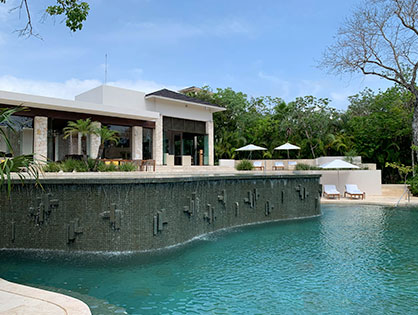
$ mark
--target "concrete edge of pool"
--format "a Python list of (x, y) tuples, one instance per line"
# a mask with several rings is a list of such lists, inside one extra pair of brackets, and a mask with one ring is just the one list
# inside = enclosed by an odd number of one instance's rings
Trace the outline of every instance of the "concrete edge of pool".
[(62, 294), (31, 287), (10, 282), (0, 278), (0, 314), (28, 314), (57, 315), (61, 314), (72, 315), (90, 315), (91, 313), (89, 307), (83, 302), (77, 299)]
[[(326, 205), (330, 204), (335, 205), (345, 205), (343, 206), (352, 205), (370, 205), (395, 207), (398, 203), (400, 196), (371, 195), (367, 196), (365, 200), (357, 199), (350, 199), (346, 198), (336, 199), (327, 199), (323, 197), (320, 199), (321, 205)], [(404, 207), (411, 207), (418, 206), (418, 197), (410, 197), (410, 201), (403, 199), (399, 202), (399, 206)]]

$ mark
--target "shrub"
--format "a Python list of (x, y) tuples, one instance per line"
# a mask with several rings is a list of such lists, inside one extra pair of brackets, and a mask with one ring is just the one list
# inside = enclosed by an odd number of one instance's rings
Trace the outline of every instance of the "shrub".
[(295, 170), (323, 170), (319, 167), (310, 165), (301, 163), (300, 164), (298, 163), (295, 168)]
[(106, 164), (102, 162), (100, 162), (97, 168), (98, 171), (101, 172), (111, 172), (118, 171), (118, 167), (112, 163), (108, 164)]
[(408, 180), (407, 182), (410, 186), (410, 190), (413, 195), (414, 196), (418, 196), (418, 175), (416, 175)]
[(89, 171), (93, 171), (94, 169), (95, 163), (95, 159), (89, 158), (87, 162), (88, 169)]
[(74, 172), (72, 171), (81, 172), (88, 172), (88, 168), (87, 164), (84, 161), (80, 160), (68, 159), (60, 163), (62, 164), (61, 165), (62, 169), (65, 172)]
[(46, 172), (59, 172), (61, 170), (61, 166), (60, 163), (56, 162), (48, 162), (47, 164), (43, 166), (43, 170)]
[(252, 163), (248, 160), (243, 160), (241, 161), (237, 164), (236, 169), (240, 171), (251, 170), (253, 169), (253, 167)]
[(119, 166), (119, 171), (126, 172), (130, 172), (135, 171), (137, 170), (137, 166), (133, 163), (129, 163), (131, 162), (127, 163), (124, 163)]

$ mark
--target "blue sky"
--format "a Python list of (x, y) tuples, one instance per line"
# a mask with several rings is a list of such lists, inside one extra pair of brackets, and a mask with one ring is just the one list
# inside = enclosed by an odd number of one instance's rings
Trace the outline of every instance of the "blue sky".
[(21, 0), (9, 0), (8, 4), (0, 6), (0, 89), (68, 98), (100, 84), (104, 81), (104, 54), (108, 54), (108, 84), (149, 92), (164, 87), (175, 89), (192, 86), (230, 87), (252, 96), (275, 96), (290, 101), (298, 96), (311, 95), (330, 98), (334, 107), (345, 109), (348, 103), (347, 96), (352, 95), (367, 87), (377, 90), (387, 88), (391, 84), (377, 78), (358, 75), (340, 77), (327, 74), (325, 70), (318, 69), (317, 64), (326, 46), (331, 44), (340, 24), (360, 0), (296, 0), (292, 1), (278, 0), (241, 1), (231, 0), (126, 0), (120, 1), (90, 0), (91, 11), (82, 31), (73, 33), (67, 29), (60, 18), (43, 20), (43, 9), (54, 0), (29, 0), (36, 31), (42, 36), (42, 41), (36, 38), (20, 39), (14, 31), (25, 24), (23, 13), (20, 21), (17, 12), (9, 13), (9, 9), (18, 4)]

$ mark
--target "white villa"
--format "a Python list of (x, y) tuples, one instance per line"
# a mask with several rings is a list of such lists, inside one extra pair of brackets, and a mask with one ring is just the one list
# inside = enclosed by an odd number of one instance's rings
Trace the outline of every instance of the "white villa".
[[(224, 108), (166, 89), (147, 94), (137, 91), (103, 85), (75, 96), (75, 100), (62, 99), (4, 91), (0, 91), (0, 108), (15, 106), (24, 106), (27, 110), (18, 112), (13, 118), (17, 132), (12, 132), (5, 126), (0, 126), (9, 134), (15, 154), (35, 154), (36, 158), (45, 160), (58, 161), (81, 153), (80, 135), (63, 139), (63, 128), (67, 126), (68, 121), (90, 118), (97, 126), (104, 125), (119, 132), (120, 140), (118, 144), (106, 144), (102, 158), (111, 159), (142, 160), (155, 160), (156, 165), (214, 165), (214, 146), (213, 113), (224, 110)], [(91, 135), (86, 144), (88, 153), (91, 157), (96, 158), (100, 142), (96, 135)], [(0, 154), (9, 154), (7, 144), (0, 142)]]

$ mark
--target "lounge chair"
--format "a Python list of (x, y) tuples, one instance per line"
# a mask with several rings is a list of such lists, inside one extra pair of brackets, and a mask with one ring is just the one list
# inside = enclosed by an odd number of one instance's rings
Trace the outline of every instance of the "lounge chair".
[(341, 195), (338, 190), (337, 190), (335, 185), (323, 185), (323, 196), (329, 199), (337, 197), (339, 200)]
[(360, 196), (362, 200), (364, 200), (366, 195), (365, 192), (361, 191), (355, 184), (346, 184), (345, 187), (344, 197), (348, 196), (350, 199), (357, 198), (357, 197), (360, 198)]
[(261, 161), (254, 161), (253, 164), (253, 168), (256, 170), (264, 171), (262, 170), (264, 170), (264, 166), (263, 166)]
[(284, 170), (285, 167), (283, 162), (277, 161), (279, 162), (275, 162), (273, 166), (273, 170)]

